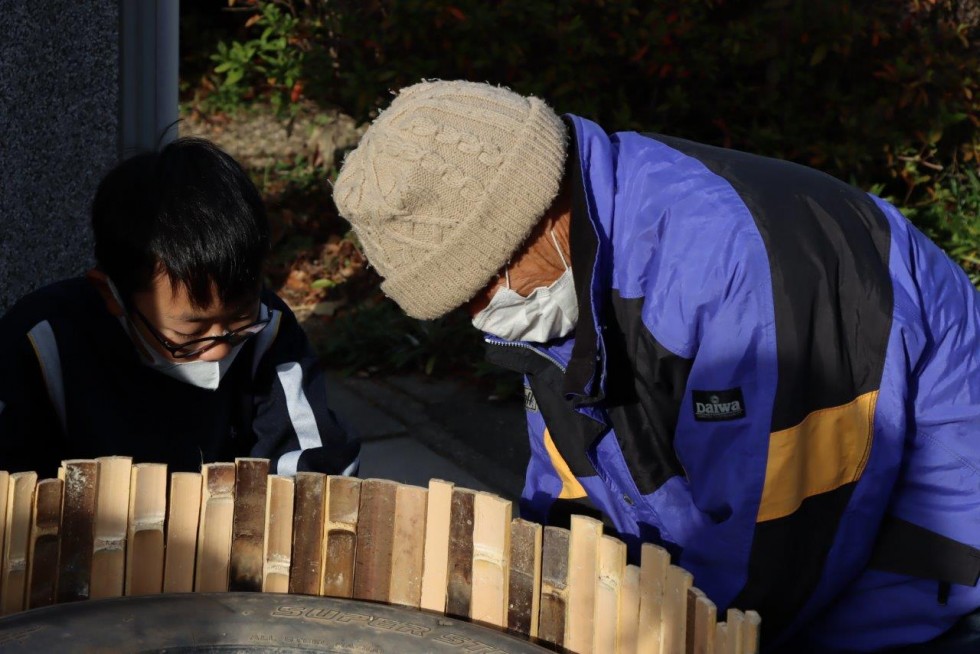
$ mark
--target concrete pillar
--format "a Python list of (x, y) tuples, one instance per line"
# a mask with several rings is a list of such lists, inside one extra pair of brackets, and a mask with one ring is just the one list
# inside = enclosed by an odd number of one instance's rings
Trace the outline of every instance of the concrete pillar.
[(93, 264), (89, 209), (99, 180), (122, 157), (165, 141), (176, 134), (177, 106), (177, 52), (178, 0), (0, 0), (4, 36), (0, 40), (0, 314), (26, 293), (55, 280), (81, 274)]

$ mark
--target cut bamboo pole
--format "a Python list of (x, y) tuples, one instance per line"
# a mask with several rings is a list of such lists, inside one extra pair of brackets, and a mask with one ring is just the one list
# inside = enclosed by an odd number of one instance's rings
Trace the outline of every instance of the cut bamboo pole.
[(637, 644), (639, 623), (640, 583), (640, 568), (635, 565), (627, 565), (625, 569), (622, 588), (619, 630), (620, 638), (620, 651), (626, 654), (634, 654), (637, 650)]
[(616, 654), (621, 651), (620, 638), (621, 620), (620, 616), (621, 598), (626, 562), (626, 547), (623, 542), (605, 534), (599, 541), (598, 573), (596, 582), (595, 613), (596, 617), (593, 638), (593, 652)]
[(717, 613), (715, 604), (699, 589), (693, 587), (689, 590), (688, 599), (687, 619), (688, 629), (688, 654), (713, 654), (715, 650), (714, 640), (716, 628)]
[(88, 599), (90, 590), (95, 534), (95, 517), (98, 482), (98, 466), (95, 460), (69, 460), (63, 462), (64, 472), (64, 491), (61, 544), (59, 559), (58, 603)]
[(357, 527), (357, 546), (355, 556), (354, 585), (354, 598), (387, 602), (390, 588), (394, 531), (394, 520), (397, 484), (389, 480), (375, 479), (367, 479), (362, 482)]
[(285, 593), (289, 591), (289, 579), (291, 563), (294, 495), (294, 483), (291, 477), (269, 476), (265, 531), (263, 592)]
[[(641, 566), (627, 565), (625, 543), (602, 533), (602, 524), (588, 516), (572, 515), (570, 531), (511, 519), (511, 502), (433, 479), (428, 490), (380, 479), (364, 480), (300, 472), (295, 479), (270, 475), (264, 458), (204, 465), (203, 474), (173, 473), (168, 502), (165, 464), (132, 464), (128, 457), (64, 461), (57, 478), (38, 482), (35, 473), (0, 474), (0, 614), (80, 599), (117, 595), (120, 582), (126, 594), (228, 590), (233, 565), (240, 585), (250, 584), (249, 565), (256, 534), (262, 534), (260, 591), (322, 593), (424, 608), (526, 634), (570, 652), (677, 654), (758, 654), (760, 619), (756, 612), (728, 608), (725, 622), (718, 623), (715, 604), (694, 586), (691, 573), (671, 564), (666, 550), (648, 543), (642, 547)], [(253, 506), (259, 498), (265, 502), (260, 513)]]
[(27, 608), (36, 608), (55, 604), (58, 573), (58, 560), (60, 545), (61, 514), (64, 482), (58, 479), (46, 479), (37, 483), (34, 498), (28, 560), (30, 564), (27, 582)]
[(203, 477), (194, 590), (198, 592), (222, 592), (228, 590), (231, 546), (233, 528), (236, 467), (233, 463), (213, 463), (202, 466)]
[(471, 619), (499, 627), (507, 626), (508, 587), (510, 563), (510, 526), (513, 512), (512, 503), (489, 493), (477, 493), (474, 502), (472, 583)]
[(663, 616), (664, 654), (685, 654), (687, 637), (687, 615), (688, 595), (693, 579), (692, 574), (677, 566), (671, 565), (667, 570), (664, 599)]
[(325, 530), (326, 536), (325, 559), (322, 566), (323, 572), (322, 595), (341, 597), (351, 597), (354, 589), (354, 571), (357, 542), (357, 530), (361, 488), (361, 480), (348, 477), (331, 476), (328, 481), (328, 516)]
[(202, 477), (201, 473), (175, 472), (171, 476), (166, 534), (165, 560), (163, 590), (167, 593), (190, 592), (194, 590), (194, 578), (200, 513), (202, 504)]
[(744, 615), (745, 621), (743, 627), (743, 644), (744, 654), (758, 654), (759, 650), (759, 643), (761, 620), (760, 616), (755, 610), (747, 610)]
[(670, 561), (670, 555), (664, 548), (649, 543), (642, 545), (641, 554), (640, 579), (640, 597), (637, 654), (662, 654), (664, 641), (663, 610), (667, 568)]
[(453, 488), (450, 517), (446, 614), (463, 618), (469, 618), (472, 598), (473, 532), (474, 519), (475, 491), (459, 488)]
[(325, 507), (327, 496), (327, 478), (323, 473), (309, 472), (298, 472), (295, 478), (295, 505), (293, 523), (293, 545), (288, 592), (297, 594), (318, 595), (320, 590), (325, 543), (324, 539)]
[(441, 613), (446, 610), (448, 577), (448, 560), (453, 483), (441, 480), (433, 479), (429, 482), (427, 502), (423, 573), (420, 602), (420, 608)]
[(265, 533), (268, 485), (269, 460), (260, 458), (235, 458), (234, 516), (231, 543), (228, 591), (261, 591), (263, 584)]
[(728, 625), (724, 622), (719, 622), (716, 624), (715, 639), (715, 650), (716, 654), (730, 654), (728, 650)]
[(424, 558), (424, 540), (426, 528), (426, 514), (427, 492), (425, 488), (407, 485), (398, 485), (396, 492), (395, 521), (390, 584), (388, 602), (418, 608), (420, 603)]
[(569, 567), (568, 621), (566, 627), (565, 647), (579, 654), (590, 654), (593, 650), (593, 640), (596, 612), (596, 583), (598, 574), (599, 552), (599, 543), (602, 536), (602, 524), (597, 519), (582, 515), (572, 515), (570, 528)]
[(542, 546), (542, 576), (540, 600), (539, 638), (560, 646), (565, 646), (566, 625), (568, 620), (569, 546), (569, 531), (559, 527), (546, 526), (543, 531)]
[(511, 524), (511, 541), (510, 568), (508, 594), (508, 614), (507, 629), (533, 637), (538, 637), (540, 604), (542, 529), (541, 525), (520, 519), (514, 519)]
[(125, 595), (155, 594), (162, 592), (164, 564), (164, 536), (167, 496), (167, 468), (166, 464), (144, 463), (133, 466), (129, 503), (129, 518), (127, 546)]
[(19, 472), (10, 476), (6, 501), (6, 527), (4, 531), (4, 542), (2, 575), (2, 598), (0, 598), (0, 614), (7, 615), (24, 609), (27, 585), (28, 558), (33, 507), (37, 476), (35, 472)]
[[(2, 560), (2, 549), (5, 538), (7, 518), (7, 500), (10, 474), (6, 471), (0, 471), (0, 560)], [(2, 595), (2, 574), (0, 574), (0, 595)]]
[(728, 608), (726, 614), (727, 631), (728, 641), (726, 649), (728, 654), (743, 654), (744, 649), (743, 640), (743, 631), (744, 615), (741, 611), (734, 608)]
[(96, 505), (94, 544), (90, 598), (95, 599), (123, 596), (125, 584), (126, 545), (132, 465), (131, 457), (111, 456), (97, 458), (98, 474), (98, 485)]

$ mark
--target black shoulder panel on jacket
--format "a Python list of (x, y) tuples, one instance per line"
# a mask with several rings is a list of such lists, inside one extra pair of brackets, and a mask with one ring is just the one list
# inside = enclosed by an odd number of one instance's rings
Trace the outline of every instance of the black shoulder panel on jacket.
[(766, 641), (781, 633), (797, 615), (820, 580), (823, 563), (833, 543), (839, 518), (850, 500), (855, 484), (851, 483), (822, 494), (805, 499), (799, 509), (786, 517), (757, 524), (749, 564), (749, 581), (731, 604), (743, 610), (754, 609), (764, 616)]
[(888, 267), (891, 236), (887, 220), (867, 194), (819, 171), (792, 163), (657, 135), (651, 136), (696, 159), (732, 185), (751, 212), (767, 249), (772, 275), (779, 373), (771, 430), (776, 432), (796, 425), (815, 410), (841, 405), (879, 387), (893, 312), (893, 293)]
[(675, 355), (658, 342), (644, 325), (641, 316), (644, 298), (624, 299), (613, 289), (604, 335), (610, 373), (607, 380), (605, 407), (612, 424), (627, 465), (640, 493), (646, 495), (654, 492), (671, 477), (684, 474), (673, 447), (678, 415), (693, 361)]

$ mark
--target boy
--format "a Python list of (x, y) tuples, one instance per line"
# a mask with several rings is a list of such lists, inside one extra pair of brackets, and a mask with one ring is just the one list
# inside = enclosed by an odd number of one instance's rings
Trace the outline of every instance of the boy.
[(286, 476), (305, 469), (334, 474), (355, 474), (360, 447), (327, 406), (326, 384), (303, 332), (286, 304), (261, 285), (262, 263), (269, 250), (269, 232), (261, 196), (244, 171), (229, 155), (202, 139), (179, 139), (156, 152), (137, 155), (119, 164), (101, 181), (91, 210), (97, 266), (84, 277), (61, 281), (27, 295), (0, 320), (0, 470), (36, 470), (41, 477), (54, 476), (61, 460), (125, 454), (141, 461), (167, 463), (171, 470), (197, 470), (202, 463), (248, 456), (270, 458), (272, 471)]

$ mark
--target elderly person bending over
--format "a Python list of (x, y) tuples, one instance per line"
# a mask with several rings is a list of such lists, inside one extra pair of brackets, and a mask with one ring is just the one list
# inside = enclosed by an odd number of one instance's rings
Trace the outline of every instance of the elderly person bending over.
[(543, 101), (484, 84), (434, 81), (405, 88), (376, 120), (344, 165), (333, 192), (340, 211), (353, 225), (388, 294), (411, 316), (431, 320), (465, 304), (486, 336), (492, 361), (525, 374), (531, 454), (521, 506), (524, 517), (554, 524), (570, 511), (598, 510), (633, 550), (643, 541), (663, 544), (719, 607), (755, 608), (762, 614), (764, 647), (771, 651), (866, 651), (933, 640), (980, 606), (980, 350), (980, 298), (961, 270), (887, 202), (807, 167), (655, 134), (611, 133), (574, 114), (559, 118)]

